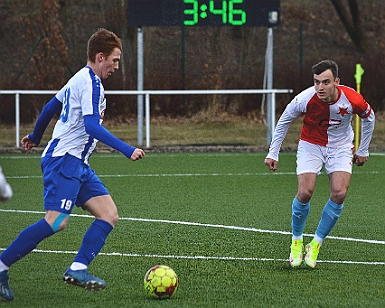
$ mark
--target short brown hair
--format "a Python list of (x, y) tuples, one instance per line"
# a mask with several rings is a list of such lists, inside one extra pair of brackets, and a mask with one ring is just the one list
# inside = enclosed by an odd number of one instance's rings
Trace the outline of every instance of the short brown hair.
[(330, 69), (335, 79), (338, 78), (338, 66), (336, 62), (332, 60), (323, 60), (318, 63), (314, 65), (313, 64), (312, 70), (313, 74), (318, 75), (327, 70), (328, 69)]
[(101, 28), (92, 35), (88, 41), (87, 49), (87, 53), (88, 61), (95, 63), (95, 58), (97, 53), (101, 52), (107, 57), (112, 53), (115, 48), (122, 50), (122, 46), (121, 41), (116, 34), (112, 32), (102, 28)]

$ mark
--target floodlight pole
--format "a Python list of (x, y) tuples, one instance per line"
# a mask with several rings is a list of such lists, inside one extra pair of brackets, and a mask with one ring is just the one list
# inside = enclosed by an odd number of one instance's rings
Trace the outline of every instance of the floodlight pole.
[[(273, 89), (273, 28), (268, 28), (267, 45), (266, 57), (265, 64), (267, 69), (266, 84), (266, 89)], [(267, 146), (271, 143), (273, 135), (275, 128), (275, 121), (276, 123), (275, 114), (275, 108), (276, 110), (275, 102), (275, 98), (272, 93), (268, 93), (267, 96)]]

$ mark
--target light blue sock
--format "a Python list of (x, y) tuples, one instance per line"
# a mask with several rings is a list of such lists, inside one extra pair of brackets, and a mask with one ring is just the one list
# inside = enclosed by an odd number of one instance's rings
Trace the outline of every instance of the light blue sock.
[(85, 234), (83, 240), (82, 244), (77, 255), (74, 260), (74, 262), (78, 262), (88, 266), (88, 265), (96, 256), (100, 251), (104, 245), (108, 234), (112, 231), (113, 227), (107, 222), (102, 220), (96, 219), (91, 225)]
[(297, 198), (295, 197), (292, 203), (292, 234), (297, 237), (302, 236), (306, 222), (306, 220), (310, 210), (310, 202), (307, 202), (306, 204), (299, 202)]
[(329, 199), (324, 208), (322, 214), (319, 224), (315, 233), (318, 236), (322, 239), (325, 239), (330, 232), (332, 230), (341, 214), (344, 204), (339, 205), (335, 203)]

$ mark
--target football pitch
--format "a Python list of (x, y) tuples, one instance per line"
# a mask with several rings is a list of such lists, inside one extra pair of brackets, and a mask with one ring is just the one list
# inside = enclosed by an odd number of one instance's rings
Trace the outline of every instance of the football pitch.
[[(148, 153), (144, 159), (134, 162), (128, 160), (123, 155), (94, 153), (89, 163), (106, 185), (119, 209), (120, 221), (110, 235), (100, 254), (88, 267), (91, 273), (104, 279), (107, 283), (106, 290), (91, 292), (62, 283), (62, 275), (71, 263), (80, 245), (84, 233), (93, 220), (85, 211), (75, 208), (66, 229), (45, 240), (29, 255), (13, 265), (10, 271), (10, 285), (15, 295), (14, 301), (0, 305), (11, 307), (325, 307), (385, 307), (384, 280), (385, 261), (384, 214), (384, 198), (385, 158), (382, 153), (372, 153), (368, 162), (362, 167), (354, 166), (351, 184), (340, 219), (321, 249), (317, 266), (313, 271), (304, 265), (293, 270), (288, 263), (291, 239), (291, 203), (297, 189), (295, 170), (295, 153), (281, 153), (278, 171), (271, 173), (263, 163), (265, 153)], [(4, 250), (23, 229), (43, 217), (43, 190), (39, 155), (15, 154), (1, 154), (0, 163), (14, 191), (14, 197), (8, 203), (0, 203), (0, 252)], [(147, 298), (143, 286), (143, 279), (147, 270), (158, 263), (173, 267), (179, 278), (179, 287), (174, 297), (168, 300), (154, 300)], [(318, 224), (321, 212), (329, 196), (329, 181), (323, 172), (318, 178), (305, 231), (305, 243), (310, 240)]]

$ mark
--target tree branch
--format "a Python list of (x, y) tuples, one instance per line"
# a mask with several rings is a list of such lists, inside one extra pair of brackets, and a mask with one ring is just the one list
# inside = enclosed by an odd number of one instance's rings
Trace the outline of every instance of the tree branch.
[(339, 17), (351, 39), (354, 44), (359, 51), (363, 52), (365, 51), (364, 36), (362, 31), (361, 24), (359, 16), (359, 11), (358, 7), (357, 0), (347, 0), (349, 9), (343, 4), (343, 0), (330, 0), (336, 10)]

